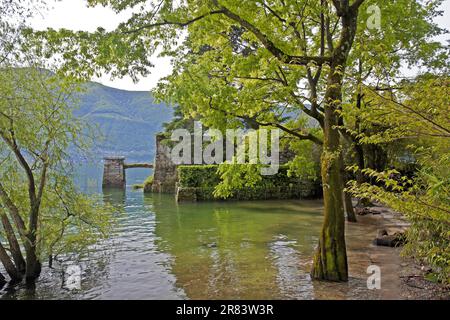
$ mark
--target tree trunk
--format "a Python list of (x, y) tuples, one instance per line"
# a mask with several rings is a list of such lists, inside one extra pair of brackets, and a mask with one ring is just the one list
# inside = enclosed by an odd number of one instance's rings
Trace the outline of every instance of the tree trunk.
[(361, 145), (356, 141), (353, 142), (355, 152), (356, 154), (356, 163), (358, 166), (360, 170), (357, 172), (357, 177), (356, 175), (357, 182), (361, 184), (362, 183), (364, 182), (364, 177), (362, 173), (360, 171), (361, 170), (365, 168), (364, 151)]
[[(352, 197), (350, 193), (345, 191), (343, 191), (344, 204), (344, 208), (348, 223), (349, 222), (357, 222), (356, 216), (353, 205), (352, 201)], [(342, 183), (344, 190), (345, 188), (349, 178), (346, 171), (345, 172), (344, 163), (342, 160), (342, 177), (343, 181)]]
[(16, 268), (11, 260), (2, 244), (0, 242), (0, 260), (5, 269), (5, 270), (13, 281), (20, 281), (21, 279), (21, 275)]
[(322, 280), (339, 281), (348, 281), (348, 273), (345, 238), (345, 224), (342, 192), (341, 163), (342, 159), (339, 140), (339, 132), (333, 126), (337, 124), (337, 116), (334, 109), (331, 104), (325, 108), (324, 144), (321, 162), (321, 171), (323, 188), (324, 206), (324, 220), (317, 250), (314, 260), (313, 268), (311, 273), (313, 278)]
[[(347, 221), (350, 222), (357, 222), (356, 215), (353, 206), (351, 194), (345, 191), (343, 191), (344, 210), (347, 217)], [(341, 167), (342, 185), (344, 190), (345, 188), (347, 183), (349, 179), (348, 174), (345, 169), (345, 165), (344, 161), (341, 161)]]
[(26, 257), (26, 274), (25, 274), (27, 283), (28, 282), (33, 282), (39, 277), (41, 270), (41, 264), (36, 254), (36, 238), (34, 234), (30, 234), (26, 237), (28, 238), (28, 244), (25, 245)]
[(321, 170), (324, 199), (324, 220), (317, 250), (314, 260), (311, 275), (314, 279), (334, 281), (348, 281), (348, 270), (345, 237), (345, 221), (343, 203), (342, 176), (341, 171), (343, 163), (339, 129), (340, 117), (338, 112), (341, 108), (342, 100), (342, 86), (348, 55), (352, 45), (356, 31), (357, 21), (357, 11), (349, 7), (345, 8), (342, 1), (343, 11), (341, 18), (342, 28), (339, 44), (333, 52), (324, 100), (324, 141), (321, 162)]
[(357, 222), (355, 211), (353, 206), (351, 194), (347, 192), (344, 192), (344, 200), (345, 210), (348, 222)]
[(328, 88), (326, 94), (324, 129), (324, 139), (323, 150), (321, 160), (321, 172), (323, 189), (324, 207), (324, 220), (317, 250), (314, 260), (312, 272), (312, 277), (316, 279), (335, 281), (348, 281), (348, 271), (345, 238), (345, 223), (343, 203), (342, 175), (341, 170), (343, 168), (339, 131), (335, 128), (338, 124), (338, 115), (336, 111), (341, 100), (341, 92), (342, 74), (335, 69), (337, 68), (332, 68), (328, 81)]
[[(30, 205), (31, 209), (29, 215), (29, 230), (26, 236), (27, 240), (25, 245), (26, 255), (26, 283), (32, 283), (39, 277), (41, 270), (41, 264), (36, 253), (37, 240), (38, 222), (39, 212), (41, 200), (41, 191), (37, 197), (34, 198), (30, 197)], [(46, 167), (43, 168), (44, 172), (42, 176), (45, 179), (45, 175)], [(43, 186), (44, 180), (41, 180), (41, 184), (40, 191)]]
[[(367, 167), (366, 166), (364, 155), (364, 150), (362, 146), (356, 140), (352, 142), (352, 143), (356, 154), (355, 159), (357, 165), (359, 169), (356, 173), (356, 180), (359, 186), (360, 185), (367, 181), (366, 180), (362, 172), (360, 171)], [(369, 198), (358, 198), (356, 206), (360, 208), (363, 207), (371, 206), (372, 204)]]
[(10, 248), (11, 254), (15, 265), (18, 271), (22, 274), (24, 274), (26, 268), (24, 259), (21, 252), (20, 246), (14, 232), (14, 230), (5, 212), (0, 212), (3, 227), (5, 231), (8, 241)]

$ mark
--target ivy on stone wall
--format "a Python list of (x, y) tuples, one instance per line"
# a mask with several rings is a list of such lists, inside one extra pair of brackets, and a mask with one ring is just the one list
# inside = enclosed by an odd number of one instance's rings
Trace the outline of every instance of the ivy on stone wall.
[[(288, 175), (289, 165), (282, 165), (279, 169), (278, 173), (274, 175), (262, 176), (260, 181), (252, 187), (247, 186), (244, 188), (234, 191), (228, 198), (239, 200), (274, 199), (287, 199), (320, 196), (320, 185), (317, 181), (299, 178)], [(178, 185), (182, 192), (186, 191), (190, 196), (183, 196), (184, 200), (211, 200), (215, 198), (214, 193), (215, 188), (220, 184), (221, 178), (218, 171), (219, 165), (188, 165), (178, 167)], [(190, 198), (195, 195), (195, 199)]]
[(184, 187), (188, 187), (197, 188), (201, 187), (206, 188), (215, 188), (216, 185), (220, 183), (220, 178), (217, 173), (218, 165), (186, 165), (182, 166), (178, 166), (179, 186)]

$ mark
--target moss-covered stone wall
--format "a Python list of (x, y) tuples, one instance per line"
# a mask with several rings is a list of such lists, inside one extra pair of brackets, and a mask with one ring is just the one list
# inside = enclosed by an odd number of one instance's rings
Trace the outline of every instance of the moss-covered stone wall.
[[(270, 176), (264, 176), (260, 184), (253, 188), (246, 188), (241, 190), (237, 190), (232, 197), (227, 200), (257, 200), (280, 199), (298, 199), (317, 198), (322, 196), (320, 181), (295, 177), (289, 177), (287, 173), (287, 166), (281, 166), (278, 174)], [(220, 182), (220, 178), (217, 173), (218, 165), (195, 165), (193, 166), (179, 166), (177, 170), (178, 172), (178, 181), (176, 189), (177, 201), (197, 201), (220, 200), (215, 198), (213, 194), (214, 189)]]

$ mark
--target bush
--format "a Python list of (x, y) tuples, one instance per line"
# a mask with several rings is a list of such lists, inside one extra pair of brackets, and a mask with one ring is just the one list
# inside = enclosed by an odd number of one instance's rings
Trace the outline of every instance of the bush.
[[(230, 198), (240, 200), (265, 199), (283, 199), (320, 196), (320, 184), (313, 181), (313, 179), (307, 180), (296, 177), (288, 176), (289, 166), (285, 165), (280, 166), (278, 173), (274, 175), (264, 176), (259, 175), (258, 171), (259, 180), (252, 184), (245, 183), (246, 177), (242, 177), (242, 185), (238, 186), (233, 186), (226, 196), (217, 191), (223, 184), (221, 174), (219, 169), (220, 165), (190, 165), (188, 166), (178, 166), (179, 187), (184, 188), (196, 188), (196, 196), (198, 200), (210, 200), (216, 198)], [(256, 166), (254, 169), (259, 170)], [(241, 165), (249, 167), (249, 165)]]
[(144, 182), (144, 186), (150, 185), (154, 184), (153, 183), (154, 178), (153, 175), (152, 175), (148, 177), (147, 178)]
[(188, 166), (179, 166), (178, 169), (179, 185), (182, 187), (208, 188), (215, 188), (220, 182), (220, 178), (217, 173), (218, 165), (190, 165)]
[(151, 176), (147, 177), (148, 178), (144, 181), (143, 186), (144, 192), (151, 192), (153, 183), (154, 177), (152, 174)]

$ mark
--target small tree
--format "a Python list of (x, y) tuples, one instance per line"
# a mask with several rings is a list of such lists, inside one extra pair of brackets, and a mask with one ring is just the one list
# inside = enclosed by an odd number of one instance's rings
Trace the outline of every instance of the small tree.
[(100, 204), (79, 193), (74, 187), (68, 169), (69, 157), (66, 151), (70, 145), (83, 146), (80, 136), (83, 127), (72, 115), (74, 84), (50, 74), (46, 71), (34, 68), (6, 68), (1, 68), (0, 79), (2, 85), (0, 89), (0, 213), (2, 225), (1, 234), (9, 246), (9, 255), (4, 244), (0, 241), (0, 260), (11, 279), (17, 281), (25, 276), (27, 281), (32, 281), (40, 275), (42, 257), (55, 255), (62, 251), (61, 242), (72, 247), (84, 246), (95, 241), (109, 224), (110, 213), (102, 212)]
[(436, 76), (424, 75), (411, 82), (404, 82), (401, 89), (382, 94), (366, 88), (365, 93), (368, 102), (359, 115), (366, 124), (372, 123), (374, 125), (382, 123), (385, 129), (370, 135), (360, 135), (360, 139), (365, 143), (374, 145), (388, 143), (400, 146), (399, 141), (407, 141), (403, 161), (414, 163), (417, 169), (413, 176), (401, 175), (396, 169), (381, 171), (353, 166), (353, 169), (371, 178), (374, 184), (367, 182), (360, 185), (354, 181), (348, 187), (355, 195), (379, 201), (404, 214), (412, 224), (406, 234), (407, 238), (404, 253), (423, 261), (432, 266), (435, 278), (445, 283), (450, 283), (450, 253), (449, 246), (450, 224), (450, 123), (449, 119), (450, 107), (449, 76)]

